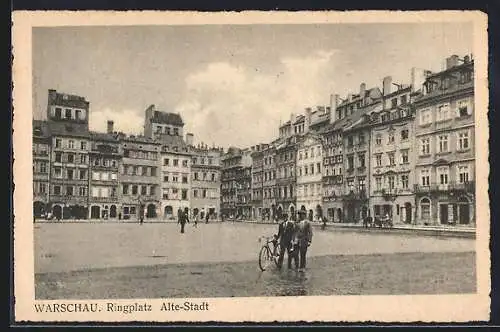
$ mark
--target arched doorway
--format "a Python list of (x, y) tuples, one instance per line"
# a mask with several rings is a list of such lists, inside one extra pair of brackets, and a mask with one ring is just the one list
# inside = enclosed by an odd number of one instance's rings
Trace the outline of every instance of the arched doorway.
[(343, 221), (343, 213), (341, 208), (337, 208), (337, 222), (342, 223)]
[(429, 223), (431, 218), (431, 202), (429, 198), (425, 197), (420, 200), (420, 219), (425, 223)]
[(173, 214), (173, 207), (169, 205), (170, 206), (165, 206), (164, 209), (164, 217), (171, 217)]
[(458, 199), (458, 216), (459, 224), (469, 224), (470, 222), (470, 203), (468, 198), (463, 196)]
[(117, 209), (116, 205), (111, 205), (109, 215), (110, 218), (116, 218), (117, 216)]
[(148, 218), (152, 218), (156, 217), (156, 208), (154, 204), (150, 203), (147, 207), (146, 217)]
[(59, 205), (54, 205), (53, 208), (53, 214), (54, 218), (59, 219), (63, 218), (62, 217), (62, 207)]
[(91, 218), (94, 219), (100, 219), (100, 207), (98, 206), (92, 206), (91, 209)]
[(33, 204), (33, 213), (35, 217), (42, 217), (45, 211), (44, 205), (45, 205), (44, 203), (39, 201), (35, 201)]
[(404, 204), (405, 214), (405, 223), (410, 224), (412, 223), (412, 207), (411, 203), (407, 202)]

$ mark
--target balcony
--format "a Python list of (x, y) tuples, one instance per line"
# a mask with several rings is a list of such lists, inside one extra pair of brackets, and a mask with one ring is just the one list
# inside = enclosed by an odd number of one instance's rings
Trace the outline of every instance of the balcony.
[(433, 183), (427, 186), (416, 184), (415, 187), (415, 193), (425, 194), (437, 192), (460, 192), (475, 193), (475, 181), (468, 181), (470, 182), (461, 183), (451, 182), (447, 184), (439, 184)]
[(383, 198), (388, 201), (394, 201), (396, 198), (398, 193), (398, 189), (394, 188), (390, 189), (384, 189), (380, 190), (380, 194), (381, 193)]
[(364, 189), (362, 190), (347, 190), (343, 196), (344, 199), (347, 200), (365, 200), (367, 197), (366, 190)]

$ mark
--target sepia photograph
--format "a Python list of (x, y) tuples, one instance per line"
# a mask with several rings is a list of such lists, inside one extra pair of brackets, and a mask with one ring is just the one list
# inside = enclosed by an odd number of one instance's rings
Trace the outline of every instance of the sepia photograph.
[[(263, 20), (244, 22), (245, 13), (204, 16), (181, 14), (173, 21), (144, 13), (107, 19), (95, 13), (96, 22), (86, 21), (84, 15), (55, 16), (55, 22), (39, 20), (23, 29), (29, 36), (13, 52), (27, 48), (21, 67), (14, 66), (14, 114), (24, 119), (13, 126), (22, 130), (14, 140), (16, 190), (22, 186), (23, 205), (16, 204), (16, 232), (22, 231), (23, 248), (16, 246), (16, 274), (26, 281), (25, 301), (26, 317), (69, 319), (107, 314), (115, 319), (176, 320), (175, 314), (185, 314), (181, 320), (209, 320), (231, 310), (245, 311), (245, 301), (256, 314), (235, 313), (235, 319), (258, 320), (357, 320), (325, 309), (350, 304), (349, 317), (376, 320), (392, 313), (393, 321), (407, 320), (398, 307), (425, 321), (443, 296), (457, 320), (489, 316), (489, 230), (486, 60), (486, 16), (473, 12), (435, 13), (434, 19), (394, 13), (317, 16), (308, 22), (306, 13), (274, 22), (272, 13)], [(291, 311), (274, 316), (272, 312), (289, 305)], [(426, 304), (402, 304), (405, 299), (416, 302), (420, 295)], [(307, 312), (290, 318), (293, 310)], [(339, 302), (322, 305), (329, 297)]]

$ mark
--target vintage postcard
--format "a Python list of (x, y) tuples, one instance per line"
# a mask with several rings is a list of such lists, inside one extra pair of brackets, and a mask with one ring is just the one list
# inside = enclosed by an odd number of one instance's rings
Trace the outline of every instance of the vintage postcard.
[(487, 15), (472, 11), (241, 12), (237, 13), (165, 12), (45, 12), (13, 12), (14, 197), (15, 317), (17, 322), (83, 321), (88, 322), (274, 322), (457, 322), (489, 320), (490, 307), (490, 257), (489, 253)]

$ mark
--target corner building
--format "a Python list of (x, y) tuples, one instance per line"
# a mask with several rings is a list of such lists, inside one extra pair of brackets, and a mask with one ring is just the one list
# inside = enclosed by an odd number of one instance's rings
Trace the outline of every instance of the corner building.
[(446, 59), (446, 69), (440, 72), (429, 75), (423, 85), (423, 96), (414, 102), (416, 113), (415, 134), (417, 145), (415, 191), (417, 209), (416, 218), (418, 224), (452, 224), (475, 225), (475, 162), (474, 91), (474, 59), (468, 55), (463, 58), (453, 55)]
[(50, 210), (49, 199), (50, 164), (51, 146), (51, 139), (49, 129), (47, 124), (45, 121), (33, 120), (33, 141), (32, 145), (33, 161), (33, 212), (35, 217), (41, 217)]

